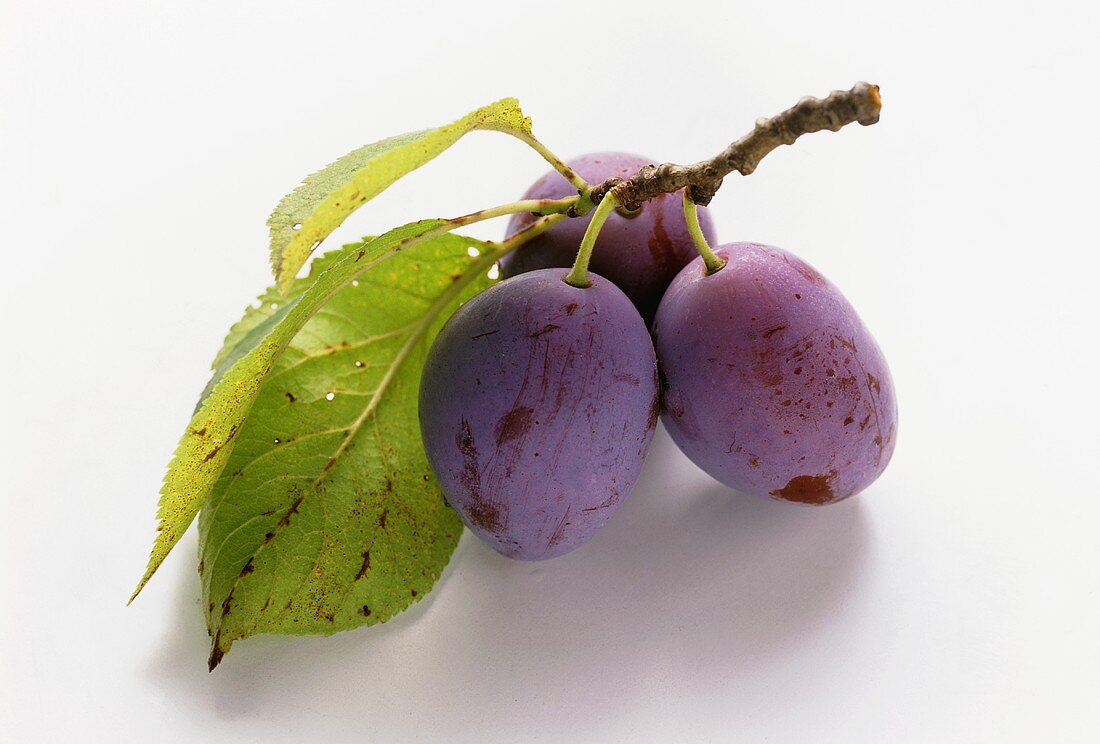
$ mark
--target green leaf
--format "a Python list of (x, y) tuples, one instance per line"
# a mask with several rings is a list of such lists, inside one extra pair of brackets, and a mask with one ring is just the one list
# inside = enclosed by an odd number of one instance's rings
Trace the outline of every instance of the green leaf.
[[(236, 440), (229, 462), (199, 518), (202, 585), (209, 630), (213, 638), (210, 664), (213, 669), (235, 641), (258, 633), (327, 634), (387, 620), (430, 591), (454, 549), (463, 527), (456, 514), (446, 505), (423, 452), (417, 416), (418, 385), (425, 354), (438, 329), (458, 304), (488, 286), (493, 254), (469, 257), (469, 248), (488, 249), (484, 242), (447, 234), (422, 243), (367, 272), (333, 296), (301, 330), (273, 368)], [(281, 296), (273, 287), (230, 335), (231, 346), (275, 317)], [(296, 280), (290, 297), (305, 297), (314, 279)], [(317, 264), (338, 266), (342, 259), (325, 256)]]
[(130, 599), (135, 598), (191, 523), (225, 467), (237, 436), (270, 369), (284, 349), (315, 313), (342, 288), (363, 272), (373, 270), (430, 235), (453, 229), (456, 220), (424, 220), (399, 227), (366, 243), (345, 248), (312, 279), (300, 294), (281, 302), (275, 312), (243, 333), (230, 349), (219, 356), (219, 363), (177, 448), (163, 482), (158, 510), (158, 531), (146, 571)]
[(468, 132), (479, 129), (502, 131), (529, 141), (531, 137), (530, 120), (524, 116), (516, 99), (507, 98), (479, 109), (448, 125), (400, 135), (369, 144), (346, 155), (306, 178), (302, 184), (282, 200), (269, 218), (271, 260), (277, 283), (284, 292), (314, 249), (357, 208), (406, 174), (430, 161)]

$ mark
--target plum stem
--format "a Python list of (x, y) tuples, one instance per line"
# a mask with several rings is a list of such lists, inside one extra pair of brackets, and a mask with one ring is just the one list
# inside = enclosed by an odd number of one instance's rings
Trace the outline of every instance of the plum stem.
[(583, 236), (573, 267), (565, 278), (566, 283), (579, 288), (584, 288), (590, 286), (587, 271), (594, 245), (599, 233), (611, 212), (618, 206), (618, 202), (614, 194), (609, 193), (600, 201), (592, 215), (591, 220)]
[(861, 81), (847, 91), (835, 91), (823, 99), (808, 97), (802, 99), (794, 106), (770, 118), (759, 119), (751, 132), (734, 142), (714, 157), (689, 166), (670, 163), (644, 166), (629, 179), (611, 178), (594, 187), (588, 195), (592, 202), (597, 203), (612, 194), (624, 208), (632, 209), (661, 194), (687, 189), (696, 204), (707, 206), (720, 186), (725, 176), (735, 171), (745, 176), (751, 174), (766, 155), (780, 146), (792, 144), (801, 135), (824, 130), (837, 131), (852, 122), (867, 126), (878, 122), (881, 103), (878, 86)]
[(709, 245), (702, 231), (699, 220), (697, 206), (690, 196), (689, 192), (686, 188), (682, 193), (683, 208), (688, 229), (696, 248), (706, 265), (706, 274), (712, 274), (721, 270), (728, 262), (716, 255)]

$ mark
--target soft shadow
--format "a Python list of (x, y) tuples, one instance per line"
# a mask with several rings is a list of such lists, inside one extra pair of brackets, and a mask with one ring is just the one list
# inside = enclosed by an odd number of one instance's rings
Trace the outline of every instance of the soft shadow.
[[(488, 713), (469, 706), (469, 701), (493, 701), (493, 720), (554, 727), (566, 710), (584, 717), (579, 706), (596, 706), (604, 723), (634, 711), (662, 685), (743, 674), (793, 654), (832, 621), (848, 595), (859, 589), (861, 564), (868, 547), (868, 527), (859, 498), (824, 508), (801, 507), (740, 495), (716, 483), (688, 464), (664, 432), (659, 431), (637, 489), (601, 534), (580, 550), (542, 564), (506, 560), (466, 534), (435, 592), (386, 625), (323, 638), (262, 637), (238, 643), (214, 675), (205, 675), (207, 639), (197, 601), (198, 579), (181, 588), (178, 600), (179, 621), (147, 669), (150, 681), (226, 718), (291, 716), (296, 704), (347, 721), (367, 722), (375, 711), (432, 711), (459, 726), (477, 726)], [(586, 732), (598, 736), (600, 721), (587, 720)], [(324, 697), (309, 698), (315, 689), (325, 689)]]

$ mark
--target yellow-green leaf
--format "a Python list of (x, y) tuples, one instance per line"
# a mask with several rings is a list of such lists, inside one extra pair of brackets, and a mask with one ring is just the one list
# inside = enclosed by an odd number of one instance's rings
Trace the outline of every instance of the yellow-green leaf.
[(363, 272), (374, 269), (431, 234), (450, 229), (452, 223), (446, 220), (422, 220), (395, 229), (366, 243), (346, 248), (313, 279), (302, 293), (284, 300), (274, 313), (251, 329), (227, 352), (219, 355), (220, 362), (175, 452), (162, 486), (158, 512), (158, 530), (147, 569), (130, 599), (135, 598), (193, 520), (225, 466), (237, 436), (270, 369), (284, 349), (309, 320), (342, 288)]
[[(437, 579), (461, 535), (462, 523), (445, 503), (422, 450), (417, 411), (418, 386), (424, 357), (440, 326), (460, 303), (492, 283), (486, 274), (495, 257), (487, 243), (447, 234), (421, 243), (359, 275), (358, 280), (339, 291), (304, 325), (268, 375), (225, 468), (199, 518), (201, 585), (212, 643), (210, 663), (213, 668), (235, 641), (260, 633), (327, 634), (384, 621), (425, 595)], [(230, 336), (243, 337), (273, 317), (281, 297), (273, 286)], [(293, 283), (290, 298), (307, 293), (313, 279)], [(334, 260), (324, 255), (314, 265), (326, 266)]]
[(526, 141), (531, 135), (530, 120), (524, 116), (516, 99), (508, 98), (478, 109), (450, 124), (392, 137), (362, 147), (342, 157), (305, 179), (302, 184), (282, 200), (269, 218), (271, 261), (278, 286), (285, 292), (314, 249), (357, 208), (406, 174), (430, 161), (467, 133), (474, 130), (495, 130), (512, 134)]

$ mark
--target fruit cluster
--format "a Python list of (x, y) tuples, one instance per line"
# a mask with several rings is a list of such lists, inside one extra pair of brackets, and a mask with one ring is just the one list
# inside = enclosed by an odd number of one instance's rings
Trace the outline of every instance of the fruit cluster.
[[(419, 412), (425, 450), (446, 497), (472, 531), (504, 555), (533, 561), (553, 557), (579, 547), (606, 523), (636, 482), (659, 418), (682, 451), (708, 474), (739, 491), (802, 504), (831, 504), (863, 490), (881, 474), (891, 458), (896, 438), (896, 403), (890, 374), (881, 351), (843, 295), (817, 271), (789, 252), (755, 243), (730, 243), (708, 250), (716, 241), (710, 217), (701, 206), (694, 234), (679, 194), (661, 194), (631, 214), (609, 213), (583, 287), (565, 280), (593, 215), (559, 222), (500, 262), (504, 281), (469, 301), (452, 316), (433, 343), (422, 375)], [(568, 163), (587, 182), (629, 177), (650, 160), (620, 153), (598, 153)], [(532, 185), (526, 199), (559, 199), (576, 193), (575, 187), (554, 171)], [(535, 218), (524, 215), (512, 219), (509, 235), (524, 229)]]

